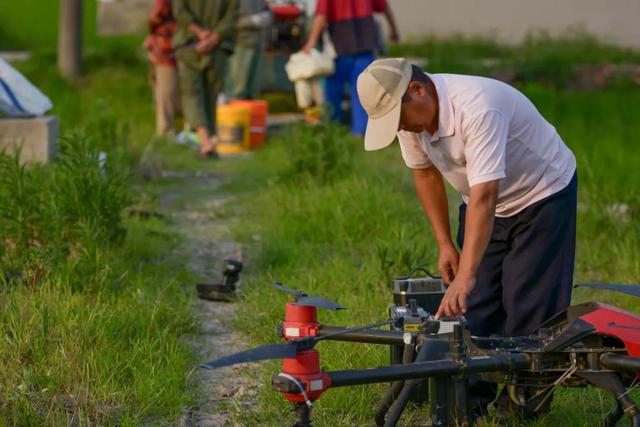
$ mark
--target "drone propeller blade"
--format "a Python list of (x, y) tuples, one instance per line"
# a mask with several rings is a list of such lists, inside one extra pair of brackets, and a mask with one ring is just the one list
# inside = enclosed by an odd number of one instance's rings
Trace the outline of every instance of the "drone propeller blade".
[(248, 362), (253, 362), (274, 359), (295, 358), (297, 353), (297, 346), (295, 342), (291, 341), (286, 343), (266, 345), (249, 350), (237, 353), (207, 362), (207, 363), (200, 365), (201, 368), (212, 369)]
[(619, 284), (601, 283), (597, 282), (595, 283), (585, 283), (577, 284), (574, 286), (586, 287), (610, 290), (624, 293), (632, 295), (640, 298), (640, 285), (623, 284)]
[(345, 309), (345, 307), (338, 304), (325, 298), (320, 297), (316, 296), (311, 296), (302, 291), (289, 288), (284, 286), (280, 283), (275, 283), (274, 288), (287, 293), (294, 296), (296, 304), (300, 306), (309, 306), (323, 308), (332, 310), (336, 310)]
[(306, 337), (289, 341), (285, 343), (277, 344), (270, 344), (241, 352), (210, 361), (204, 364), (200, 365), (201, 368), (214, 369), (241, 363), (261, 361), (264, 360), (295, 358), (298, 352), (300, 352), (312, 349), (320, 339), (317, 337)]
[(327, 299), (321, 297), (311, 296), (304, 296), (299, 298), (296, 302), (297, 305), (304, 306), (309, 306), (323, 308), (331, 310), (336, 310), (345, 309), (345, 307)]
[(295, 290), (284, 286), (280, 283), (278, 282), (274, 284), (274, 288), (287, 293), (297, 298), (301, 296), (307, 296), (301, 291)]

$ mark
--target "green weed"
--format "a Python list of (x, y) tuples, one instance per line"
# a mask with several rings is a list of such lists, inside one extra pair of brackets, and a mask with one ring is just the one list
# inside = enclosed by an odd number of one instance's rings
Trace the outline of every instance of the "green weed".
[(281, 181), (298, 184), (311, 181), (314, 185), (324, 185), (335, 181), (349, 174), (352, 166), (352, 157), (357, 141), (353, 138), (349, 137), (345, 129), (331, 124), (327, 123), (317, 127), (306, 125), (299, 125), (291, 128), (280, 138), (288, 142), (286, 161), (286, 166), (279, 175)]
[(0, 208), (0, 233), (3, 237), (3, 256), (7, 264), (11, 265), (31, 250), (58, 254), (57, 258), (91, 247), (96, 243), (108, 244), (122, 241), (125, 232), (121, 218), (121, 211), (129, 204), (130, 198), (126, 175), (115, 157), (110, 158), (108, 153), (99, 150), (94, 140), (81, 133), (74, 133), (62, 139), (59, 160), (52, 168), (38, 167), (27, 168), (20, 164), (19, 156), (0, 155), (0, 193), (4, 202)]

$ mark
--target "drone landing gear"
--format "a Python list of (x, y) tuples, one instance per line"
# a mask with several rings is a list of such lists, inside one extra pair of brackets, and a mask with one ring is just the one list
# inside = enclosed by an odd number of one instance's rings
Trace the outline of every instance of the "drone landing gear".
[[(392, 427), (397, 425), (408, 403), (415, 394), (416, 388), (428, 380), (429, 385), (429, 393), (431, 404), (431, 426), (455, 425), (470, 426), (468, 411), (468, 379), (463, 375), (444, 375), (442, 376), (433, 376), (428, 379), (418, 378), (394, 382), (376, 409), (376, 423), (378, 427)], [(454, 361), (464, 366), (466, 357), (462, 343), (462, 330), (458, 324), (454, 329), (453, 349), (447, 341), (425, 336), (418, 337), (421, 343), (419, 352), (414, 362), (417, 363), (442, 360), (448, 353), (452, 354)], [(411, 345), (405, 345), (403, 357), (403, 362), (411, 363), (410, 357), (406, 357), (408, 353), (412, 355), (415, 348)]]
[(633, 427), (640, 427), (640, 412), (635, 402), (630, 396), (627, 389), (622, 382), (618, 374), (611, 372), (596, 372), (590, 373), (585, 372), (577, 374), (595, 386), (612, 393), (616, 400), (616, 407), (598, 424), (602, 427), (614, 427), (625, 414), (631, 418)]
[(296, 402), (293, 405), (296, 413), (298, 417), (298, 421), (292, 427), (313, 427), (313, 425), (310, 418), (311, 414), (311, 408), (306, 403)]
[[(386, 392), (382, 400), (378, 404), (375, 409), (374, 418), (377, 426), (380, 427), (384, 426), (385, 422), (385, 417), (388, 411), (391, 407), (393, 403), (398, 397), (406, 381), (399, 380), (392, 383)], [(413, 362), (413, 358), (416, 346), (413, 339), (411, 344), (405, 344), (403, 348), (402, 359), (402, 364), (409, 364)]]

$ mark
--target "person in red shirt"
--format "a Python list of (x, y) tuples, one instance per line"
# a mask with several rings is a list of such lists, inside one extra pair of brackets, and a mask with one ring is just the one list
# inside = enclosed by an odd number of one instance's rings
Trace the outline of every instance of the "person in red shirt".
[(345, 83), (349, 86), (351, 101), (351, 133), (360, 136), (364, 135), (367, 122), (367, 115), (359, 101), (356, 89), (357, 76), (373, 61), (375, 52), (377, 48), (377, 31), (373, 16), (375, 12), (384, 13), (390, 28), (390, 39), (395, 42), (399, 39), (393, 13), (385, 0), (318, 0), (314, 18), (308, 40), (302, 50), (308, 53), (317, 43), (323, 30), (328, 27), (329, 35), (336, 51), (335, 66), (335, 73), (326, 79), (325, 95), (331, 109), (330, 113), (332, 120), (343, 122), (341, 106)]
[(148, 57), (151, 64), (151, 82), (154, 92), (156, 115), (156, 135), (172, 135), (174, 131), (174, 118), (179, 101), (179, 96), (176, 61), (172, 47), (172, 38), (176, 30), (176, 23), (172, 15), (171, 0), (155, 0), (149, 15), (150, 34), (145, 40), (143, 46), (148, 52)]

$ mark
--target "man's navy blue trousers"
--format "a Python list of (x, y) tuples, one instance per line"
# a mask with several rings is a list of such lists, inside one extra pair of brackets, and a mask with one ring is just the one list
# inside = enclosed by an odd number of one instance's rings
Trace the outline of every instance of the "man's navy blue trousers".
[[(577, 198), (577, 175), (574, 175), (570, 183), (562, 190), (529, 206), (514, 216), (495, 219), (491, 238), (476, 274), (476, 285), (468, 297), (466, 317), (471, 333), (477, 336), (487, 336), (494, 334), (505, 336), (515, 336), (528, 335), (549, 318), (568, 307), (570, 303), (575, 254)], [(469, 386), (471, 405), (485, 412), (487, 404), (496, 398), (497, 384), (471, 379)], [(457, 239), (459, 246), (463, 247), (466, 205), (462, 204), (460, 208), (460, 220)]]
[[(574, 266), (576, 230), (577, 175), (574, 175), (570, 183), (562, 190), (529, 206), (514, 216), (495, 219), (491, 238), (476, 275), (476, 285), (468, 297), (466, 317), (472, 334), (479, 336), (498, 334), (504, 336), (528, 335), (549, 318), (569, 306), (571, 297)], [(457, 239), (459, 246), (463, 247), (466, 205), (462, 204), (460, 208), (460, 222)]]

